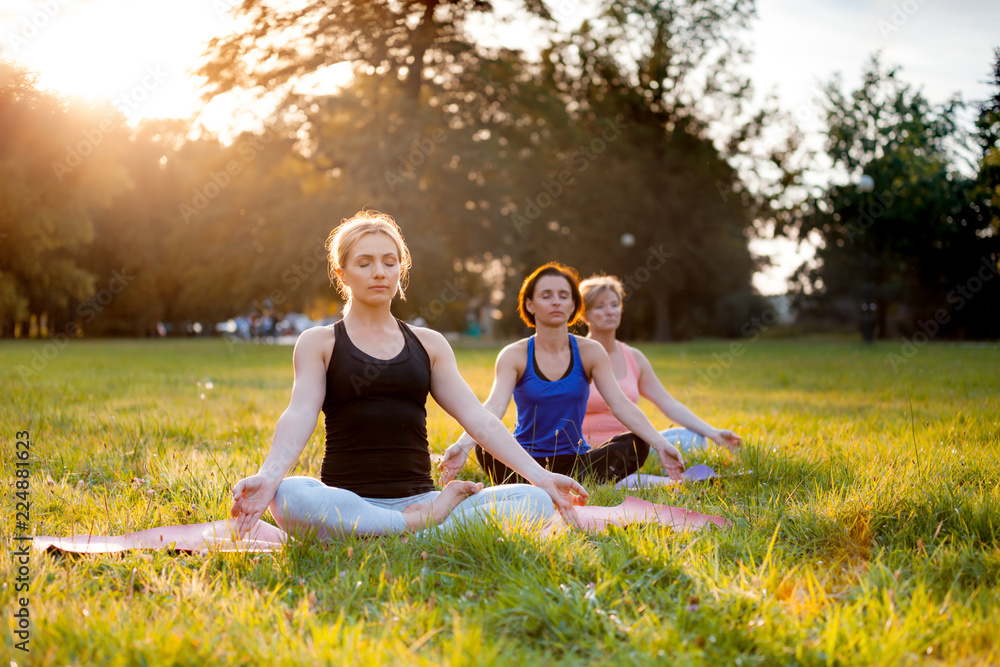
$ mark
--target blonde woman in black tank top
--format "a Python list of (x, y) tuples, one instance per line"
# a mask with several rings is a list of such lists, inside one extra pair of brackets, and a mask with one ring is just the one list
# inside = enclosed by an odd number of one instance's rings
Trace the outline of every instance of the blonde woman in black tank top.
[[(346, 534), (389, 534), (418, 530), (432, 525), (499, 515), (502, 519), (537, 520), (548, 518), (555, 509), (571, 515), (574, 505), (585, 504), (588, 494), (576, 480), (544, 470), (520, 447), (499, 419), (485, 410), (459, 373), (454, 355), (446, 340), (434, 330), (407, 327), (389, 312), (392, 298), (404, 288), (410, 257), (392, 217), (369, 210), (342, 222), (330, 239), (331, 274), (348, 303), (343, 321), (334, 326), (312, 328), (301, 335), (293, 352), (294, 380), (290, 404), (278, 421), (271, 449), (257, 473), (236, 483), (232, 511), (238, 533), (244, 536), (269, 507), (280, 527), (293, 534), (313, 533), (324, 539)], [(441, 493), (433, 489), (427, 448), (424, 404), (428, 393), (493, 455), (531, 483), (488, 488), (469, 482), (450, 482)], [(321, 409), (325, 414), (328, 433), (321, 481), (306, 477), (287, 477), (313, 433)]]

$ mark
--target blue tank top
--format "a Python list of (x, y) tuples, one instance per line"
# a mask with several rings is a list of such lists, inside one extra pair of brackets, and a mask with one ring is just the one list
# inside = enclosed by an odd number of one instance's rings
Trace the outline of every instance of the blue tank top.
[(516, 385), (513, 394), (518, 416), (513, 436), (531, 456), (536, 457), (570, 454), (582, 454), (589, 451), (590, 447), (583, 438), (582, 426), (589, 394), (589, 382), (584, 370), (575, 336), (570, 334), (571, 368), (568, 374), (558, 380), (549, 381), (539, 377), (535, 362), (535, 336), (528, 338), (527, 361), (524, 372)]

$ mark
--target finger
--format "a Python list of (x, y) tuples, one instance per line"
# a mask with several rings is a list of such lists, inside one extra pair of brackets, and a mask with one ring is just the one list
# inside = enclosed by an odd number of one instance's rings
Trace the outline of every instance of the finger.
[(589, 498), (589, 494), (586, 490), (580, 483), (575, 480), (573, 480), (572, 488), (578, 495), (580, 497), (585, 501)]
[(243, 539), (244, 534), (248, 533), (246, 525), (246, 515), (242, 515), (236, 518), (235, 527), (236, 536), (237, 540)]
[(240, 535), (241, 539), (249, 534), (254, 526), (260, 519), (263, 514), (263, 510), (259, 512), (255, 512), (245, 515), (245, 519), (243, 527), (243, 530)]
[(580, 525), (579, 519), (574, 507), (572, 506), (560, 510), (560, 514), (566, 523), (574, 528), (578, 529)]

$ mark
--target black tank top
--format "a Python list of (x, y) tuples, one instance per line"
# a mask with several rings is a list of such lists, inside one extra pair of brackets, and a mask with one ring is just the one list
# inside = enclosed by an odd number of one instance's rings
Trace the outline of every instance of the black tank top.
[(335, 346), (328, 366), (326, 392), (323, 407), (326, 431), (326, 444), (320, 479), (327, 485), (346, 489), (365, 497), (380, 498), (400, 498), (434, 490), (426, 431), (426, 402), (430, 387), (430, 360), (423, 346), (409, 328), (397, 320), (404, 337), (404, 347), (396, 357), (388, 360), (377, 359), (360, 350), (351, 341), (342, 320), (335, 324)]

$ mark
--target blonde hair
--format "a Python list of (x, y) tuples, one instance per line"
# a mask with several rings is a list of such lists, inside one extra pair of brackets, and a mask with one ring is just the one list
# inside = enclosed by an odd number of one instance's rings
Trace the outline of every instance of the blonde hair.
[(405, 301), (405, 288), (408, 282), (408, 276), (412, 263), (410, 254), (402, 236), (400, 228), (391, 216), (374, 210), (362, 210), (350, 218), (343, 219), (336, 229), (332, 231), (327, 241), (330, 278), (345, 301), (350, 301), (350, 289), (344, 284), (337, 273), (337, 269), (343, 269), (347, 264), (351, 251), (361, 238), (369, 234), (385, 234), (396, 244), (400, 265), (399, 294), (401, 299)]
[(582, 281), (579, 287), (584, 302), (585, 310), (593, 308), (599, 296), (605, 292), (610, 291), (614, 292), (618, 297), (620, 303), (624, 301), (624, 287), (620, 280), (614, 276), (600, 275), (594, 275)]

